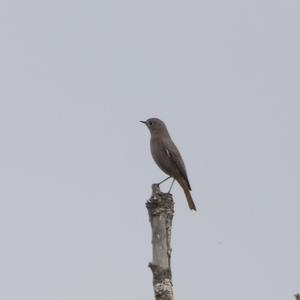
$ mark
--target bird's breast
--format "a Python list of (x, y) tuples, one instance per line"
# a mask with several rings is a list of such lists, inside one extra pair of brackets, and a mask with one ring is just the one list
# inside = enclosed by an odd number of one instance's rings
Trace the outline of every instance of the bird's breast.
[(155, 138), (152, 137), (150, 143), (151, 153), (154, 160), (161, 170), (165, 172), (167, 174), (175, 178), (177, 174), (176, 169), (173, 162), (167, 152), (167, 149), (163, 139)]

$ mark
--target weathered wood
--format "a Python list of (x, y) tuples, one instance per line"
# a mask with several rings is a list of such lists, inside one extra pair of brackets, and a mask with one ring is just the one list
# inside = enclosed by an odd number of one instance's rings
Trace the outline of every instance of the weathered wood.
[(152, 196), (146, 204), (147, 207), (152, 230), (152, 245), (153, 257), (152, 261), (149, 265), (153, 274), (153, 285), (155, 297), (156, 300), (173, 300), (172, 278), (171, 267), (171, 238), (172, 222), (174, 211), (174, 202), (171, 194), (160, 192), (159, 186), (156, 184), (152, 184)]

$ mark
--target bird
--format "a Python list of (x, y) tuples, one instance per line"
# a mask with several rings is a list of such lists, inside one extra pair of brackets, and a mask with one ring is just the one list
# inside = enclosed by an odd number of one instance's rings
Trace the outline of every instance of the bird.
[(191, 194), (191, 188), (187, 174), (186, 168), (184, 162), (180, 153), (178, 149), (172, 140), (168, 131), (167, 127), (163, 121), (157, 118), (150, 118), (145, 121), (139, 121), (146, 125), (149, 130), (151, 135), (150, 144), (151, 153), (154, 160), (160, 169), (168, 175), (170, 176), (158, 184), (160, 184), (165, 181), (172, 177), (173, 181), (169, 193), (173, 185), (175, 179), (182, 188), (185, 194), (188, 204), (188, 205), (191, 210), (197, 210)]

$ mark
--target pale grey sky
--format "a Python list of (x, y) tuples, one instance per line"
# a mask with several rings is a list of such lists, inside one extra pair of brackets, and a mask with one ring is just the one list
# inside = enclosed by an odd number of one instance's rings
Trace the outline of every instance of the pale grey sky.
[(299, 138), (300, 118), (300, 2), (268, 0), (240, 1), (65, 1), (15, 1), (1, 0), (0, 5), (0, 73), (2, 85), (0, 91), (0, 240), (0, 300), (78, 300), (153, 299), (152, 275), (147, 265), (151, 258), (150, 228), (144, 203), (149, 198), (151, 184), (164, 178), (164, 174), (154, 164), (150, 155), (148, 130), (137, 121), (153, 116), (162, 118), (166, 123), (185, 160), (198, 212), (193, 214), (188, 208), (182, 192), (177, 185), (173, 190), (176, 206), (173, 236), (173, 268), (175, 299), (274, 300), (292, 299), (293, 293), (299, 291), (300, 207), (300, 142)]

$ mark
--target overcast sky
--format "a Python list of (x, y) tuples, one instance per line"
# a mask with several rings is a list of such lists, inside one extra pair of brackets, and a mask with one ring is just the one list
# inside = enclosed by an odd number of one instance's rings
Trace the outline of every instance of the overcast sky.
[[(151, 260), (151, 234), (145, 203), (150, 196), (152, 184), (166, 177), (152, 161), (149, 146), (149, 131), (138, 121), (158, 116), (165, 121), (174, 140), (184, 157), (198, 210), (195, 214), (189, 210), (181, 189), (176, 185), (173, 190), (176, 205), (172, 242), (173, 249), (172, 266), (175, 298), (187, 300), (254, 300), (289, 300), (300, 288), (300, 217), (300, 139), (300, 1), (259, 0), (143, 1), (139, 0), (117, 1), (40, 1), (0, 0), (0, 81), (0, 183), (0, 300), (78, 300), (153, 299), (151, 271), (146, 267)], [(161, 188), (168, 191), (168, 183)]]

